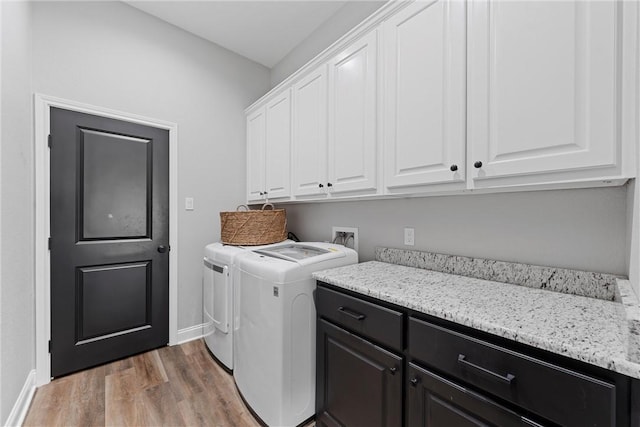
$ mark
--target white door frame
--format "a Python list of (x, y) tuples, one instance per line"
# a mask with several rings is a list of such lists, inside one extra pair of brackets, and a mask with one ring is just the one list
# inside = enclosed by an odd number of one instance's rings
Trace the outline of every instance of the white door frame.
[(154, 119), (36, 93), (34, 97), (35, 115), (35, 285), (36, 372), (36, 387), (49, 383), (51, 379), (51, 362), (49, 350), (51, 323), (50, 300), (50, 255), (48, 247), (48, 239), (50, 235), (50, 153), (47, 145), (50, 128), (50, 108), (55, 107), (144, 125), (169, 130), (169, 207), (170, 211), (169, 230), (169, 244), (171, 248), (169, 260), (169, 345), (174, 345), (177, 341), (177, 296), (178, 264), (177, 260), (178, 250), (177, 232), (178, 222), (177, 172), (178, 164), (178, 127), (176, 123)]

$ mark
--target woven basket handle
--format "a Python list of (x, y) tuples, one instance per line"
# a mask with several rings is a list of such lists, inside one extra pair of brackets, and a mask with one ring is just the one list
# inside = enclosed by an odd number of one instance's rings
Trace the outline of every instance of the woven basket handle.
[(265, 203), (262, 207), (262, 210), (266, 210), (264, 209), (268, 206), (272, 207), (271, 208), (271, 210), (275, 210), (275, 208), (273, 204), (269, 203)]
[(250, 210), (247, 205), (238, 205), (236, 209), (236, 211), (241, 211), (242, 209), (240, 208), (244, 208), (244, 210), (248, 211)]

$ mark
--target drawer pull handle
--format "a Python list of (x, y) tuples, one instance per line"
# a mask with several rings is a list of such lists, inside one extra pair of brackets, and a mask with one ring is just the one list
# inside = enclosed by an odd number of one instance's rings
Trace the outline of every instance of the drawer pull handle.
[(515, 376), (511, 374), (504, 376), (477, 365), (466, 360), (466, 356), (460, 353), (458, 357), (458, 362), (464, 366), (474, 369), (482, 373), (491, 378), (496, 379), (509, 385), (512, 383), (515, 378)]
[(338, 311), (351, 317), (359, 321), (363, 320), (367, 317), (365, 315), (351, 310), (346, 308), (342, 306), (340, 306), (339, 308), (338, 306)]
[(533, 427), (543, 427), (542, 425), (535, 422), (523, 416), (522, 415), (521, 420), (525, 425)]

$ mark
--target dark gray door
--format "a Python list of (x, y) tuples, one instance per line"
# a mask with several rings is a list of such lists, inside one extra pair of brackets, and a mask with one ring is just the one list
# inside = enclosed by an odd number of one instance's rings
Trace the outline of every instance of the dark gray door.
[(51, 333), (51, 374), (55, 377), (168, 344), (168, 302), (169, 174), (168, 131), (142, 125), (60, 109), (52, 108), (51, 113)]

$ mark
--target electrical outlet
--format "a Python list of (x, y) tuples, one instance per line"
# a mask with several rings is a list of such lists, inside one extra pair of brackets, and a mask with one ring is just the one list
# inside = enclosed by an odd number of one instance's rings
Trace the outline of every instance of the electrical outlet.
[(404, 228), (404, 244), (409, 246), (413, 246), (415, 243), (415, 232), (414, 228)]
[(348, 227), (332, 226), (331, 242), (338, 244), (340, 244), (353, 249), (358, 253), (358, 245), (359, 241), (358, 237), (358, 228), (352, 227)]

